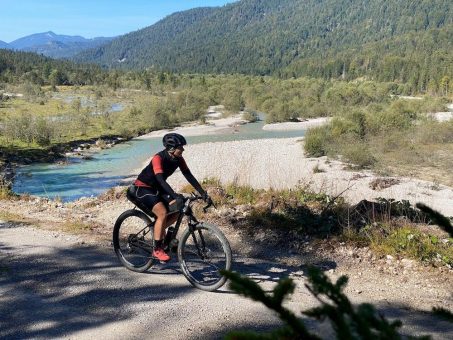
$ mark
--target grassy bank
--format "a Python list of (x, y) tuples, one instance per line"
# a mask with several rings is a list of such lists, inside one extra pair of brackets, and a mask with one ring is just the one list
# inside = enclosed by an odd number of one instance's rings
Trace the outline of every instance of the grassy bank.
[[(453, 238), (435, 226), (429, 224), (429, 218), (406, 202), (382, 200), (376, 203), (364, 201), (354, 206), (348, 204), (340, 197), (335, 198), (321, 193), (314, 193), (303, 187), (296, 188), (292, 190), (260, 190), (231, 184), (223, 186), (215, 179), (203, 181), (203, 186), (207, 188), (216, 205), (217, 210), (211, 210), (203, 217), (201, 204), (196, 207), (196, 216), (211, 219), (216, 223), (227, 224), (244, 234), (247, 239), (255, 240), (263, 245), (272, 244), (294, 252), (303, 252), (307, 243), (317, 246), (325, 243), (337, 245), (343, 242), (349, 247), (356, 248), (369, 247), (378, 258), (391, 255), (397, 258), (413, 259), (429, 265), (438, 266), (453, 266)], [(0, 220), (10, 221), (60, 229), (72, 233), (90, 234), (94, 237), (102, 235), (111, 235), (111, 222), (93, 217), (89, 219), (85, 216), (95, 216), (105, 209), (111, 211), (115, 203), (126, 203), (125, 188), (113, 188), (96, 199), (86, 201), (65, 204), (44, 199), (36, 202), (31, 196), (12, 196), (0, 198), (5, 203), (0, 211)], [(11, 212), (8, 203), (15, 205), (23, 204), (22, 214)], [(192, 192), (193, 188), (187, 186), (183, 191)]]
[(305, 141), (305, 149), (308, 154), (316, 157), (325, 155), (340, 158), (359, 168), (372, 168), (384, 175), (389, 174), (397, 174), (416, 177), (452, 186), (453, 180), (451, 176), (451, 169), (453, 165), (453, 122), (438, 122), (426, 115), (431, 112), (447, 111), (445, 104), (450, 100), (429, 98), (421, 100), (407, 100), (394, 98), (388, 106), (378, 105), (370, 105), (363, 109), (355, 110), (337, 115), (329, 125), (308, 130)]
[[(378, 256), (392, 255), (398, 258), (414, 259), (423, 263), (437, 266), (442, 265), (453, 266), (453, 239), (436, 227), (428, 224), (429, 218), (425, 215), (405, 202), (383, 200), (377, 203), (365, 202), (351, 207), (340, 198), (334, 198), (321, 193), (314, 193), (302, 187), (291, 190), (276, 191), (272, 190), (258, 190), (247, 187), (233, 185), (221, 186), (217, 180), (209, 180), (204, 182), (220, 210), (234, 211), (236, 213), (226, 215), (227, 221), (236, 227), (247, 231), (252, 239), (258, 231), (268, 233), (271, 238), (278, 237), (274, 241), (282, 246), (298, 248), (308, 239), (316, 239), (320, 241), (326, 239), (336, 242), (344, 242), (351, 247), (368, 247)], [(191, 191), (188, 186), (185, 191)]]

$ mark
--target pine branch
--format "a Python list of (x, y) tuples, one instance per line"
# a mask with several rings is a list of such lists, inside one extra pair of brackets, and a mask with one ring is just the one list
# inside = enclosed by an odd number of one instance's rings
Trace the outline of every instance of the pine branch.
[(426, 205), (422, 203), (417, 203), (416, 206), (418, 208), (429, 216), (433, 223), (436, 224), (442, 229), (448, 233), (452, 238), (453, 236), (453, 227), (450, 221), (447, 217), (436, 211), (432, 209)]
[(236, 292), (257, 301), (261, 302), (269, 308), (277, 312), (281, 320), (285, 322), (290, 328), (294, 335), (298, 335), (305, 339), (319, 339), (318, 337), (309, 333), (302, 320), (298, 318), (289, 310), (282, 306), (282, 302), (286, 296), (294, 291), (294, 284), (292, 280), (287, 278), (279, 281), (271, 296), (266, 295), (260, 286), (253, 281), (234, 272), (222, 271), (222, 274), (226, 276), (230, 281), (230, 288)]

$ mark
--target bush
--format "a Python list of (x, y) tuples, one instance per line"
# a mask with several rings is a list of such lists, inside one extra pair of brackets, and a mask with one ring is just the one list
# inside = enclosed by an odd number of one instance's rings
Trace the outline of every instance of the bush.
[(345, 143), (342, 148), (342, 153), (345, 158), (351, 163), (352, 163), (360, 168), (366, 168), (371, 166), (375, 164), (377, 160), (374, 156), (366, 143), (361, 143), (355, 142), (357, 143), (351, 142), (353, 143)]
[(453, 121), (449, 122), (440, 123), (436, 122), (427, 122), (417, 128), (416, 133), (416, 137), (420, 142), (424, 144), (437, 143), (453, 143)]
[(41, 117), (40, 117), (34, 121), (34, 139), (37, 144), (41, 146), (47, 146), (51, 144), (51, 141), (54, 135), (54, 130), (51, 124), (45, 119)]
[(243, 119), (244, 119), (250, 122), (256, 122), (258, 119), (258, 114), (254, 111), (246, 111), (243, 115)]
[(329, 127), (325, 126), (317, 127), (308, 130), (305, 136), (304, 145), (305, 151), (308, 156), (317, 157), (325, 156), (327, 154), (329, 134)]

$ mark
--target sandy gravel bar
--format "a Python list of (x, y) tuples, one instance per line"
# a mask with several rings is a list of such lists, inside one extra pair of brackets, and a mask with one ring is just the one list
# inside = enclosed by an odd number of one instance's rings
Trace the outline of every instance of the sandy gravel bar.
[(309, 119), (305, 121), (297, 122), (289, 122), (279, 123), (267, 124), (263, 126), (263, 130), (271, 130), (273, 131), (282, 130), (286, 131), (291, 130), (301, 130), (323, 125), (329, 122), (332, 119), (329, 117), (321, 117), (319, 118)]
[(225, 118), (216, 118), (206, 120), (207, 124), (203, 125), (197, 124), (189, 124), (170, 130), (167, 129), (155, 131), (149, 133), (136, 138), (139, 139), (147, 139), (157, 137), (163, 137), (166, 133), (171, 132), (179, 133), (185, 136), (194, 136), (203, 135), (214, 134), (231, 131), (233, 130), (235, 126), (248, 123), (242, 118), (243, 114), (238, 114)]
[[(449, 216), (453, 216), (453, 188), (415, 179), (398, 177), (398, 183), (386, 188), (373, 190), (369, 184), (378, 177), (370, 171), (351, 171), (347, 169), (347, 165), (339, 161), (329, 160), (325, 157), (317, 158), (309, 158), (304, 155), (302, 138), (288, 138), (286, 139), (269, 139), (208, 143), (187, 146), (184, 156), (193, 173), (198, 179), (209, 178), (218, 178), (223, 183), (234, 183), (267, 189), (271, 188), (280, 189), (293, 188), (299, 186), (305, 186), (316, 192), (325, 193), (335, 196), (344, 191), (343, 196), (352, 204), (364, 199), (372, 200), (380, 197), (401, 200), (408, 200), (412, 203), (422, 202)], [(180, 173), (176, 172), (168, 181), (176, 189), (187, 183)], [(134, 176), (142, 169), (137, 169)], [(315, 174), (314, 168), (318, 169)]]

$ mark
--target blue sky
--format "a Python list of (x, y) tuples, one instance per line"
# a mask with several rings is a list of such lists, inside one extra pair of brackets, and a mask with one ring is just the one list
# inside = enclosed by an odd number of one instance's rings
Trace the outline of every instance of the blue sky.
[(222, 6), (236, 1), (232, 0), (132, 0), (128, 1), (112, 0), (10, 0), (0, 0), (0, 40), (9, 42), (31, 34), (52, 31), (57, 34), (72, 35), (80, 35), (86, 38), (116, 36), (140, 29), (153, 24), (171, 13), (197, 7), (205, 7)]

